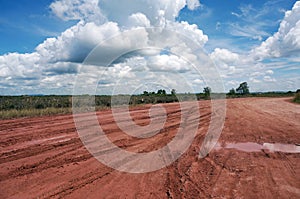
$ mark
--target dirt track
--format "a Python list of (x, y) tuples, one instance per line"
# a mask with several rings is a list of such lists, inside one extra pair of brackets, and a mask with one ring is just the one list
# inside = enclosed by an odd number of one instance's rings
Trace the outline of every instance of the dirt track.
[[(132, 174), (119, 172), (101, 164), (86, 150), (77, 135), (72, 115), (21, 119), (0, 121), (0, 198), (61, 198), (173, 198), (300, 198), (300, 153), (271, 152), (267, 150), (245, 152), (235, 149), (228, 149), (222, 148), (212, 151), (206, 158), (198, 159), (199, 150), (210, 121), (210, 108), (209, 101), (200, 102), (201, 113), (199, 130), (189, 150), (175, 162), (171, 165), (158, 171), (144, 174)], [(227, 143), (242, 143), (251, 142), (259, 144), (267, 143), (300, 144), (300, 106), (289, 102), (287, 98), (248, 98), (227, 100), (227, 111), (225, 125), (219, 143), (223, 146)], [(105, 111), (98, 113), (103, 128), (111, 140), (117, 145), (129, 151), (151, 151), (162, 147), (172, 139), (179, 125), (180, 115), (178, 104), (165, 104), (168, 115), (167, 122), (164, 130), (154, 137), (143, 140), (127, 136), (119, 131), (118, 127), (113, 121), (110, 111)], [(147, 111), (149, 106), (137, 108), (130, 113), (137, 124), (144, 125), (148, 124)]]

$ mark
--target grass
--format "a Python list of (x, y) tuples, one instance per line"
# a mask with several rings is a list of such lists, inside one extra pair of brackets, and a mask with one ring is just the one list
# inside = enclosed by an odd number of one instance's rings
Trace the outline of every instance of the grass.
[(300, 92), (296, 93), (295, 98), (294, 96), (293, 102), (298, 103), (300, 104)]
[[(37, 117), (44, 116), (61, 115), (68, 114), (72, 114), (72, 108), (57, 108), (49, 107), (51, 108), (39, 109), (25, 109), (19, 110), (15, 109), (5, 110), (0, 110), (0, 120), (10, 119), (25, 118)], [(110, 110), (110, 107), (102, 106), (97, 106), (96, 109), (96, 111)], [(131, 105), (130, 108), (134, 108), (143, 105)]]
[[(16, 118), (29, 117), (35, 117), (55, 115), (68, 114), (72, 114), (72, 96), (0, 96), (0, 120)], [(135, 95), (130, 98), (130, 108), (133, 108), (147, 104), (168, 103), (179, 101), (187, 101), (191, 100), (194, 96), (194, 94), (177, 94), (176, 96), (170, 95), (165, 95), (150, 94), (146, 95)], [(227, 95), (227, 98), (252, 97), (290, 97), (295, 96), (292, 102), (300, 103), (300, 93), (288, 92), (287, 93), (281, 92), (282, 93), (274, 92), (270, 92), (266, 93), (254, 93), (246, 95)], [(96, 111), (106, 110), (110, 109), (111, 103), (111, 96), (95, 96)], [(205, 95), (200, 93), (196, 95), (198, 100), (202, 100), (205, 99)], [(120, 104), (124, 103), (122, 102), (122, 96), (118, 96), (120, 97)]]
[(9, 119), (27, 117), (32, 117), (47, 116), (52, 115), (67, 114), (72, 113), (72, 109), (70, 108), (46, 108), (44, 109), (28, 109), (18, 110), (14, 109), (8, 110), (1, 110), (0, 113), (0, 119), (4, 120), (5, 119)]

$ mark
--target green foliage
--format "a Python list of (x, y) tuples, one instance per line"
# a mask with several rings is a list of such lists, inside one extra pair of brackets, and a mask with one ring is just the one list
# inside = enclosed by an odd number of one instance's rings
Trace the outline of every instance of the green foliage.
[(236, 90), (237, 93), (240, 94), (245, 95), (250, 93), (249, 90), (249, 88), (247, 82), (244, 82), (240, 84), (240, 85)]
[(174, 89), (171, 90), (171, 95), (176, 95), (176, 90)]
[(232, 98), (249, 97), (293, 97), (294, 95), (294, 93), (292, 92), (259, 92), (257, 93), (252, 93), (245, 95), (238, 95), (240, 94), (230, 95), (228, 92), (227, 97), (228, 98)]
[(211, 88), (209, 87), (205, 87), (203, 90), (205, 98), (205, 99), (209, 99), (210, 97), (211, 92)]
[[(60, 114), (65, 114), (72, 113), (72, 96), (53, 96), (0, 96), (0, 119), (6, 119), (22, 117), (29, 117)], [(186, 93), (182, 94), (178, 93), (173, 89), (170, 94), (166, 94), (166, 92), (161, 89), (156, 92), (151, 92), (145, 91), (140, 95), (135, 95), (131, 96), (127, 95), (123, 95), (115, 96), (114, 102), (118, 105), (124, 105), (127, 100), (123, 100), (130, 98), (129, 103), (130, 106), (136, 106), (142, 104), (146, 104), (169, 103), (181, 101), (188, 101), (195, 100), (195, 95), (197, 100), (210, 99), (211, 90), (209, 87), (205, 87), (203, 93), (196, 94)], [(233, 94), (234, 89), (230, 89), (232, 90), (226, 96), (230, 98), (239, 97), (290, 97), (295, 96), (293, 101), (299, 103), (300, 103), (300, 93), (299, 91), (296, 96), (294, 92), (279, 92), (257, 93), (253, 93), (245, 95)], [(100, 110), (107, 109), (111, 108), (111, 96), (101, 95), (103, 96), (95, 96), (95, 102), (96, 110)]]
[[(63, 114), (68, 113), (72, 113), (72, 96), (57, 96), (51, 95), (53, 96), (0, 96), (0, 119), (6, 119), (22, 117), (30, 117), (48, 115)], [(135, 106), (141, 104), (146, 104), (167, 103), (178, 102), (177, 95), (167, 94), (165, 90), (159, 90), (157, 93), (153, 92), (149, 92), (145, 91), (142, 95), (132, 95), (134, 96), (123, 95), (115, 96), (114, 101), (115, 105), (124, 105), (124, 103), (128, 103), (126, 99), (130, 98), (129, 105)], [(96, 110), (106, 109), (111, 107), (111, 96), (95, 96), (95, 102)]]
[(298, 103), (300, 103), (300, 90), (297, 90), (297, 91), (293, 100), (293, 102)]
[(0, 110), (10, 110), (14, 109), (17, 110), (32, 109), (36, 109), (55, 108), (67, 108), (71, 107), (72, 103), (72, 99), (71, 96), (55, 96), (51, 95), (53, 96), (0, 96)]
[(157, 95), (166, 95), (166, 91), (162, 89), (161, 89), (157, 91)]
[(228, 95), (235, 95), (236, 93), (234, 88), (233, 88), (229, 91)]

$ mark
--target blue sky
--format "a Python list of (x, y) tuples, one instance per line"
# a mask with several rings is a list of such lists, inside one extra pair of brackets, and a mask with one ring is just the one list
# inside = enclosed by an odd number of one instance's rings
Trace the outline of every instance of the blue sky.
[[(260, 44), (258, 40), (242, 36), (231, 34), (229, 25), (234, 24), (241, 26), (254, 25), (258, 21), (252, 21), (253, 24), (249, 24), (245, 18), (237, 17), (232, 13), (241, 14), (241, 8), (251, 6), (249, 14), (259, 14), (259, 12), (265, 12), (261, 17), (261, 21), (269, 24), (261, 27), (260, 31), (264, 31), (270, 35), (278, 30), (279, 23), (284, 15), (284, 11), (291, 9), (295, 2), (294, 0), (269, 1), (257, 0), (233, 0), (229, 1), (209, 0), (201, 0), (202, 6), (195, 10), (190, 10), (186, 7), (181, 11), (177, 20), (182, 20), (197, 24), (210, 38), (207, 49), (209, 50), (218, 45), (218, 40), (221, 44), (220, 47), (230, 47), (237, 50), (248, 50), (251, 46)], [(66, 29), (76, 24), (77, 20), (69, 21), (64, 21), (56, 17), (49, 8), (52, 0), (20, 0), (17, 2), (5, 0), (0, 0), (0, 7), (1, 11), (0, 16), (0, 54), (4, 54), (10, 52), (18, 52), (20, 53), (33, 52), (36, 46), (42, 42), (47, 38), (57, 36)], [(264, 40), (268, 37), (265, 35), (261, 35)]]
[(51, 37), (59, 35), (63, 31), (77, 22), (73, 21), (63, 21), (51, 14), (49, 7), (52, 1), (50, 0), (18, 0), (17, 3), (14, 1), (4, 0), (0, 0), (0, 44), (1, 42), (0, 50), (0, 54), (4, 54), (10, 52), (18, 52), (20, 53), (33, 52), (36, 46), (42, 42), (48, 37)]
[[(14, 95), (39, 93), (50, 94), (54, 93), (63, 94), (71, 94), (73, 82), (65, 82), (66, 78), (74, 79), (79, 64), (72, 61), (78, 56), (85, 55), (89, 52), (78, 52), (82, 49), (91, 50), (96, 46), (98, 32), (102, 39), (115, 31), (129, 30), (133, 27), (157, 26), (159, 16), (172, 26), (189, 27), (199, 36), (199, 42), (203, 44), (203, 48), (216, 64), (224, 81), (225, 90), (238, 86), (239, 82), (247, 81), (252, 91), (286, 90), (294, 90), (299, 87), (300, 65), (300, 42), (299, 29), (300, 19), (295, 1), (289, 0), (230, 0), (225, 1), (211, 0), (179, 0), (164, 4), (159, 1), (144, 3), (134, 0), (122, 1), (93, 0), (89, 1), (83, 0), (59, 0), (55, 1), (47, 0), (21, 0), (17, 1), (0, 0), (0, 79), (0, 94)], [(84, 39), (80, 31), (90, 30), (91, 35)], [(65, 57), (51, 59), (51, 56), (61, 55), (66, 52)], [(160, 16), (155, 13), (161, 8), (165, 16)], [(187, 73), (189, 81), (193, 81), (193, 77)], [(295, 27), (284, 27), (283, 22), (290, 25)], [(291, 11), (291, 16), (286, 16), (287, 11)], [(193, 29), (193, 24), (197, 25), (198, 29)], [(182, 21), (186, 21), (189, 25), (184, 25)], [(200, 92), (203, 89), (195, 89)], [(67, 34), (73, 31), (74, 34)], [(122, 68), (117, 72), (122, 72)]]
[[(270, 36), (278, 30), (279, 24), (283, 18), (286, 10), (290, 10), (293, 6), (295, 2), (294, 0), (277, 0), (273, 1), (255, 0), (235, 0), (229, 1), (206, 0), (202, 1), (203, 7), (201, 7), (195, 11), (191, 11), (186, 8), (183, 10), (177, 20), (185, 20), (191, 23), (195, 23), (208, 35), (210, 39), (208, 43), (208, 50), (211, 50), (215, 47), (220, 47), (231, 48), (237, 51), (248, 51), (252, 46), (261, 44), (260, 40), (264, 40), (269, 36)], [(257, 36), (262, 38), (253, 38)], [(249, 35), (246, 35), (247, 31)], [(251, 28), (253, 28), (251, 33)]]

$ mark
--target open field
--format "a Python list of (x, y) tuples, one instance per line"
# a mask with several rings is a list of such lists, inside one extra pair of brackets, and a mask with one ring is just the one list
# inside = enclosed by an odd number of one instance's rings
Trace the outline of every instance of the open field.
[[(291, 103), (291, 98), (243, 98), (227, 100), (227, 111), (225, 125), (217, 147), (206, 157), (202, 159), (198, 158), (200, 147), (208, 128), (211, 114), (209, 101), (200, 101), (200, 125), (196, 136), (188, 151), (170, 166), (154, 172), (142, 174), (132, 174), (120, 172), (105, 166), (97, 161), (85, 148), (77, 134), (72, 115), (48, 116), (33, 118), (25, 118), (6, 120), (0, 120), (0, 198), (136, 198), (300, 198), (300, 158), (299, 147), (295, 145), (300, 143), (300, 105)], [(110, 110), (104, 110), (97, 113), (99, 121), (107, 135), (115, 144), (129, 151), (141, 151), (146, 152), (158, 149), (170, 141), (176, 132), (180, 122), (180, 111), (178, 103), (163, 104), (168, 114), (167, 121), (162, 131), (153, 137), (145, 139), (133, 138), (122, 133), (114, 121)], [(134, 107), (130, 114), (137, 124), (145, 125), (150, 121), (147, 116), (149, 105)], [(275, 151), (261, 147), (273, 145), (273, 143), (286, 145), (275, 145)]]
[[(22, 96), (0, 96), (0, 119), (9, 119), (27, 117), (34, 117), (56, 115), (67, 114), (72, 113), (72, 96), (66, 95), (61, 95), (30, 96), (24, 95)], [(131, 96), (127, 95), (123, 95), (115, 96), (115, 99), (120, 99), (120, 102), (114, 101), (117, 103), (123, 104), (123, 97), (130, 97), (129, 103), (131, 107), (133, 107), (148, 104), (171, 103), (176, 102), (180, 99), (180, 101), (188, 101), (192, 99), (203, 100), (210, 98), (203, 93), (191, 94), (159, 94), (154, 92), (150, 92), (146, 94), (135, 95)], [(233, 94), (227, 94), (226, 98), (257, 97), (295, 97), (294, 102), (300, 103), (299, 94), (294, 93), (290, 91), (288, 92), (276, 92), (254, 93), (249, 94), (245, 95)], [(111, 96), (103, 95), (95, 96), (95, 106), (97, 111), (105, 109), (109, 109), (111, 106)]]

